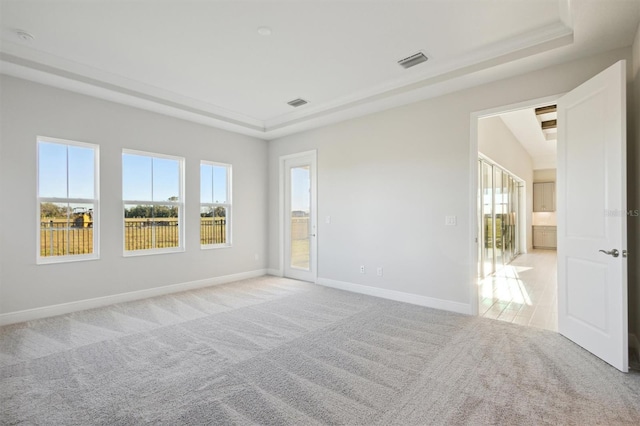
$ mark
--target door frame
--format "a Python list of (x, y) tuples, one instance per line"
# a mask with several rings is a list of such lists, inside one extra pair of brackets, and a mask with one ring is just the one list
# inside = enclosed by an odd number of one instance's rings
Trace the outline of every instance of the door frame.
[(285, 164), (287, 160), (291, 160), (309, 158), (311, 165), (311, 213), (310, 211), (312, 229), (314, 229), (316, 237), (312, 238), (310, 242), (310, 265), (312, 282), (317, 284), (318, 274), (318, 260), (317, 239), (318, 241), (317, 216), (317, 150), (307, 151), (285, 155), (279, 157), (279, 251), (279, 276), (285, 277), (285, 263), (286, 243), (285, 239), (286, 203), (286, 187)]
[[(562, 93), (548, 96), (478, 111), (472, 112), (470, 116), (470, 122), (469, 183), (469, 242), (469, 257), (472, 261), (469, 267), (470, 299), (470, 315), (477, 316), (479, 312), (478, 277), (477, 271), (478, 265), (478, 246), (481, 242), (477, 240), (479, 227), (477, 210), (478, 194), (478, 120), (484, 118), (522, 109), (539, 107), (555, 102), (566, 93)], [(529, 241), (526, 239), (526, 231), (522, 236), (521, 245), (522, 249), (521, 253), (526, 253)], [(520, 209), (525, 211), (529, 208), (524, 195)], [(525, 227), (532, 225), (523, 220), (523, 225)], [(557, 203), (565, 201), (557, 199)]]

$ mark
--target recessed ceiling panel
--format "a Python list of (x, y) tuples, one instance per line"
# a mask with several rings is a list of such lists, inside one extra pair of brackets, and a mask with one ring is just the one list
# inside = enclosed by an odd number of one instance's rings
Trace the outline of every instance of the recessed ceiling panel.
[[(265, 123), (299, 121), (304, 114), (317, 114), (374, 97), (405, 86), (536, 46), (542, 51), (561, 44), (546, 45), (560, 39), (566, 46), (573, 31), (562, 18), (561, 11), (568, 0), (525, 0), (335, 1), (253, 1), (249, 2), (168, 0), (164, 1), (2, 0), (2, 59), (15, 74), (16, 65), (55, 73), (62, 68), (68, 75), (77, 74), (165, 99), (188, 106), (195, 115), (199, 109), (232, 117), (235, 121), (251, 123), (251, 128), (266, 127)], [(429, 61), (409, 69), (398, 67), (397, 60), (423, 51)], [(298, 97), (313, 99), (313, 104), (293, 111), (287, 102)], [(16, 30), (26, 31), (35, 38), (29, 41), (19, 37)]]

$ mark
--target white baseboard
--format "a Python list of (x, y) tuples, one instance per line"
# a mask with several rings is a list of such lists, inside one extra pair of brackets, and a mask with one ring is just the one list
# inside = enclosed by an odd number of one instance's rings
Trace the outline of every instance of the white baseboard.
[(54, 305), (19, 311), (0, 314), (0, 326), (60, 315), (78, 311), (101, 307), (109, 305), (153, 297), (190, 290), (233, 282), (245, 279), (262, 276), (267, 273), (266, 268), (252, 271), (200, 280), (181, 283), (142, 290), (89, 299)]
[(325, 286), (348, 291), (396, 301), (432, 308), (460, 313), (470, 315), (471, 313), (471, 306), (468, 304), (423, 296), (391, 290), (334, 280), (319, 277), (316, 283)]
[(267, 268), (267, 274), (273, 276), (282, 277), (283, 275), (282, 271), (278, 269), (269, 268), (268, 270)]

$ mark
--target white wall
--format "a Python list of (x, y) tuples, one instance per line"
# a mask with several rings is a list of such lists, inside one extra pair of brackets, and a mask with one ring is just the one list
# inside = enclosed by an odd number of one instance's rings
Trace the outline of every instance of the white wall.
[[(266, 266), (267, 230), (266, 214), (267, 208), (267, 143), (260, 140), (77, 94), (2, 75), (0, 82), (2, 91), (1, 104), (2, 123), (0, 153), (0, 230), (3, 236), (0, 245), (0, 314), (188, 282), (251, 272), (263, 273)], [(88, 142), (100, 145), (101, 189), (101, 260), (45, 265), (36, 265), (36, 135)], [(180, 253), (123, 258), (122, 252), (121, 153), (124, 148), (182, 156), (186, 158), (186, 252)], [(199, 162), (203, 159), (233, 164), (233, 247), (228, 249), (200, 250), (199, 238)]]
[[(620, 59), (631, 60), (631, 50), (626, 48), (571, 62), (382, 112), (271, 141), (269, 147), (269, 268), (278, 270), (280, 259), (278, 209), (278, 158), (282, 155), (313, 149), (318, 150), (319, 258), (319, 282), (358, 284), (365, 287), (352, 287), (366, 292), (393, 291), (411, 294), (414, 299), (440, 306), (439, 299), (451, 302), (471, 313), (471, 284), (475, 262), (475, 230), (471, 227), (476, 203), (475, 170), (470, 168), (471, 158), (477, 154), (477, 147), (469, 142), (471, 113), (563, 93), (575, 87)], [(371, 272), (378, 266), (384, 266), (384, 277), (376, 277), (375, 273), (359, 274), (357, 267), (364, 263)], [(445, 226), (445, 215), (457, 215), (458, 226)], [(331, 225), (323, 222), (326, 215), (332, 216)]]
[(505, 124), (499, 116), (492, 116), (478, 120), (478, 151), (508, 171), (524, 181), (525, 191), (525, 223), (526, 237), (524, 250), (530, 250), (532, 246), (532, 226), (533, 187), (533, 162), (529, 154)]

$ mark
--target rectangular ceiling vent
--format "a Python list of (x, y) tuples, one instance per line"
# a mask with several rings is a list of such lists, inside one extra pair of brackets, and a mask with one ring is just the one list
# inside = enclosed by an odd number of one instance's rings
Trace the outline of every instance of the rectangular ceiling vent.
[(306, 100), (300, 98), (287, 102), (288, 105), (295, 107), (299, 107), (308, 103)]
[(400, 60), (398, 62), (399, 65), (406, 69), (427, 61), (429, 59), (421, 52), (419, 52), (415, 54)]

